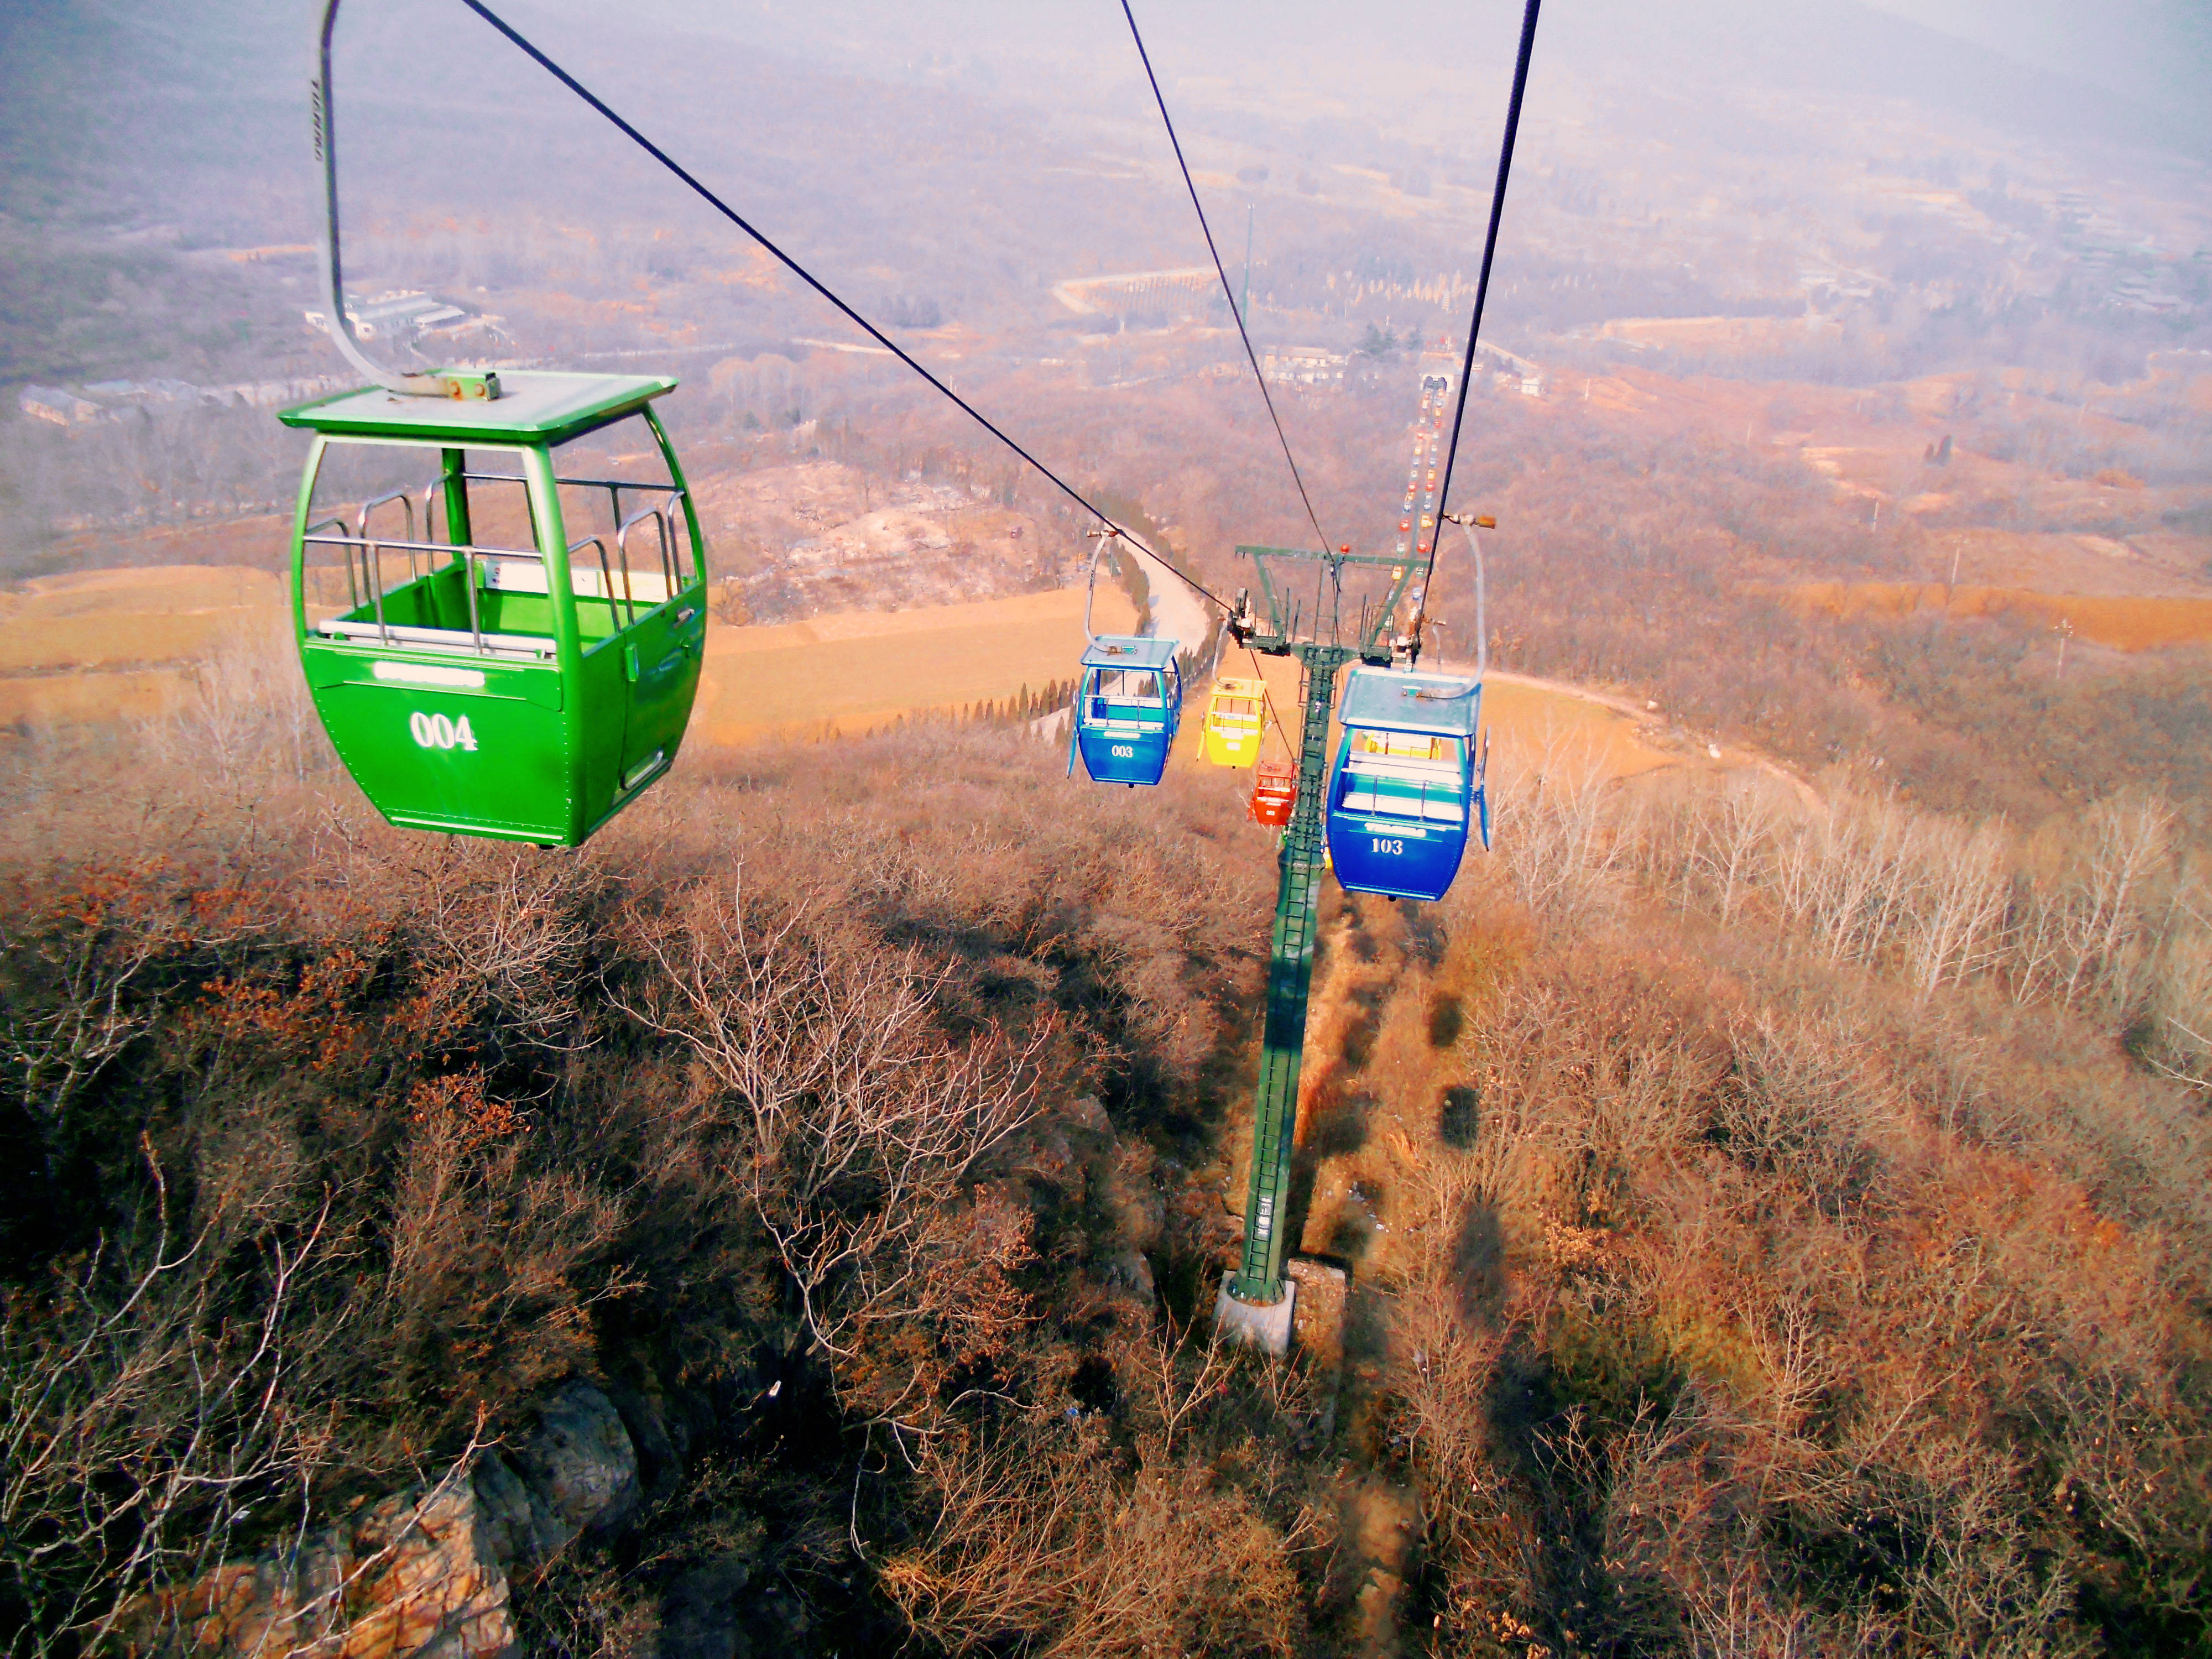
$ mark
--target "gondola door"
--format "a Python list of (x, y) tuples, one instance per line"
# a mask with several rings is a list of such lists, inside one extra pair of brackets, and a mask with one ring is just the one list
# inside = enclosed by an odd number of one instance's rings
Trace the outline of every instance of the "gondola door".
[(621, 665), (625, 684), (627, 712), (617, 791), (617, 802), (666, 771), (686, 728), (696, 696), (708, 624), (698, 523), (677, 456), (659, 421), (648, 411), (645, 416), (671, 478), (671, 494), (639, 503), (616, 529), (615, 558), (609, 562), (613, 605), (619, 613)]

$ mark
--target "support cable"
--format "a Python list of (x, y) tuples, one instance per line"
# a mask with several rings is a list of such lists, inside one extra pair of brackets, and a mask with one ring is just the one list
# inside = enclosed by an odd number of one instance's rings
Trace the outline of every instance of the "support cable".
[(1476, 351), (1478, 337), (1492, 272), (1531, 57), (1540, 0), (1527, 0), (1483, 255), (1459, 382), (1455, 416), (1442, 483), (1437, 498), (1414, 635), (1417, 641), (1425, 611), (1443, 523)]
[(1122, 0), (1122, 8), (1160, 112), (1231, 312), (1302, 501), (1323, 551), (1334, 545), (1322, 528), (1256, 358), (1234, 289), (1231, 286), (1158, 83), (1128, 0)]
[(1298, 748), (1291, 740), (1273, 703), (1271, 691), (1264, 690), (1267, 685), (1264, 669), (1258, 654), (1247, 644), (1243, 648), (1250, 659), (1255, 678), (1259, 679), (1263, 688), (1263, 703), (1279, 738), (1291, 758), (1296, 759)]
[(1230, 613), (1234, 607), (1152, 549), (1059, 476), (846, 302), (690, 172), (480, 0), (461, 2), (663, 166), (719, 213), (738, 228), (834, 307), (1103, 525), (1127, 540), (1202, 597)]

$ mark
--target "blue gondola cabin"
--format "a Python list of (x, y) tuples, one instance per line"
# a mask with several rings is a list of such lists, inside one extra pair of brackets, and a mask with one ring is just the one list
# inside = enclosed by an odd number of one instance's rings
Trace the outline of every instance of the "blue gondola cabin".
[(1184, 693), (1175, 640), (1103, 635), (1094, 639), (1084, 655), (1074, 701), (1073, 742), (1091, 779), (1103, 783), (1156, 785), (1160, 780), (1178, 729)]
[(1334, 872), (1346, 890), (1430, 901), (1443, 897), (1456, 875), (1472, 828), (1487, 842), (1486, 811), (1475, 769), (1474, 742), (1480, 717), (1480, 683), (1455, 677), (1360, 668), (1349, 674), (1339, 713), (1345, 731), (1329, 785), (1327, 837)]

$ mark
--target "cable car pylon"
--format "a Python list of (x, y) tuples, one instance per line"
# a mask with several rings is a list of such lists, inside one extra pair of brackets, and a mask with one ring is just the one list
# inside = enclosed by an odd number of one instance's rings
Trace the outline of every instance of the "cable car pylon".
[[(1302, 670), (1296, 801), (1283, 834), (1255, 1107), (1252, 1161), (1241, 1266), (1224, 1279), (1216, 1305), (1216, 1325), (1278, 1353), (1287, 1350), (1296, 1292), (1284, 1274), (1292, 1153), (1323, 865), (1325, 802), (1328, 791), (1330, 720), (1339, 674), (1349, 665), (1389, 667), (1402, 641), (1392, 628), (1413, 574), (1413, 562), (1401, 557), (1240, 545), (1236, 554), (1252, 562), (1266, 614), (1263, 620), (1244, 589), (1227, 624), (1237, 642), (1264, 654), (1295, 659)], [(1393, 571), (1392, 585), (1384, 604), (1364, 615), (1352, 642), (1340, 642), (1341, 582), (1346, 567), (1382, 567)], [(1299, 638), (1298, 610), (1279, 588), (1272, 567), (1287, 562), (1317, 567), (1322, 587), (1316, 599), (1314, 637)], [(1323, 604), (1328, 606), (1328, 639), (1321, 639)]]
[[(1264, 628), (1244, 591), (1227, 624), (1237, 642), (1269, 654), (1295, 657), (1302, 665), (1301, 738), (1296, 762), (1297, 793), (1282, 841), (1278, 899), (1273, 932), (1261, 1061), (1255, 1088), (1252, 1161), (1240, 1266), (1224, 1278), (1216, 1304), (1216, 1328), (1282, 1355), (1289, 1347), (1295, 1309), (1295, 1286), (1286, 1283), (1284, 1270), (1293, 1144), (1317, 914), (1317, 888), (1323, 866), (1328, 807), (1328, 738), (1337, 678), (1347, 665), (1412, 670), (1422, 650), (1440, 523), (1448, 518), (1449, 494), (1487, 289), (1492, 272), (1541, 0), (1526, 0), (1499, 161), (1449, 440), (1445, 447), (1443, 483), (1433, 498), (1433, 516), (1405, 526), (1414, 544), (1393, 557), (1352, 555), (1348, 545), (1329, 553), (1325, 538), (1320, 551), (1240, 546), (1237, 554), (1253, 560), (1267, 614)], [(1377, 611), (1363, 614), (1355, 644), (1340, 643), (1341, 577), (1347, 565), (1393, 567), (1389, 596)], [(1487, 804), (1471, 764), (1475, 733), (1473, 713), (1448, 739), (1459, 744), (1461, 777), (1456, 805), (1459, 842), (1463, 847), (1471, 816), (1479, 818), (1484, 846), (1488, 844)], [(1301, 638), (1297, 606), (1286, 607), (1268, 572), (1269, 562), (1280, 560), (1319, 564), (1312, 635)], [(1422, 884), (1392, 885), (1347, 873), (1347, 887), (1370, 891), (1440, 893), (1432, 871)], [(1464, 692), (1443, 687), (1411, 688), (1411, 694), (1455, 702), (1470, 693), (1479, 708), (1480, 679)], [(1394, 629), (1408, 594), (1416, 558), (1425, 553), (1419, 583), (1413, 590), (1410, 617), (1402, 630)], [(1267, 390), (1234, 295), (1230, 301), (1264, 398)], [(1146, 72), (1172, 140), (1173, 126), (1146, 54)], [(1182, 172), (1203, 228), (1206, 218), (1186, 163)], [(1329, 611), (1328, 640), (1320, 639), (1324, 602)], [(1385, 757), (1390, 747), (1388, 732), (1400, 720), (1382, 726)], [(1422, 722), (1422, 736), (1434, 737), (1434, 722)], [(1225, 292), (1229, 286), (1217, 254), (1215, 263)], [(1410, 520), (1414, 500), (1410, 486), (1406, 504)], [(1429, 413), (1428, 386), (1424, 386), (1423, 414)], [(1425, 783), (1420, 817), (1428, 817)], [(1442, 884), (1448, 886), (1451, 871), (1443, 871)], [(1419, 530), (1429, 531), (1425, 547)], [(1382, 823), (1364, 827), (1385, 831)]]

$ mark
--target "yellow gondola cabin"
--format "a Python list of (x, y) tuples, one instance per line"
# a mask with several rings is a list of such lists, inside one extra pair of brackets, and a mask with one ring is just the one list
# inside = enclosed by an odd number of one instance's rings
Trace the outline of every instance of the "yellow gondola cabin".
[(1203, 726), (1203, 759), (1212, 763), (1237, 769), (1251, 765), (1257, 760), (1266, 721), (1267, 690), (1264, 679), (1223, 678), (1213, 683)]

